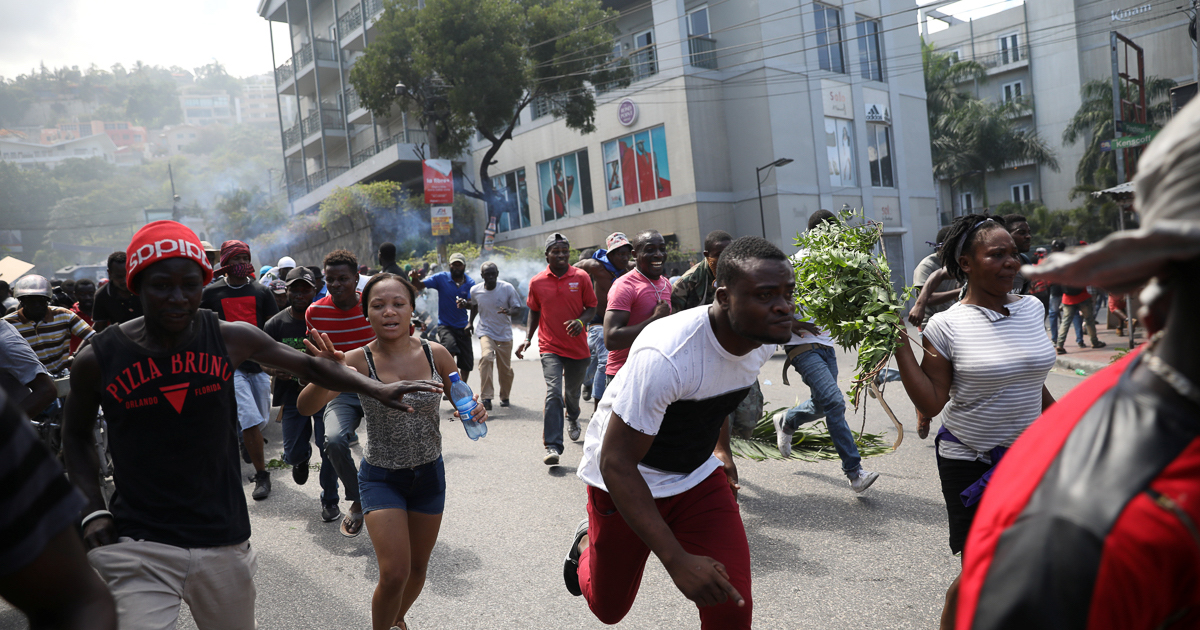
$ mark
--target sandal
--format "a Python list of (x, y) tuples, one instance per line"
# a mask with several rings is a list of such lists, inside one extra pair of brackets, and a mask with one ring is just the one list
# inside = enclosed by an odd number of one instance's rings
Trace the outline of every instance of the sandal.
[(348, 511), (340, 525), (340, 531), (343, 536), (351, 538), (356, 537), (360, 534), (364, 521), (364, 516), (362, 512)]

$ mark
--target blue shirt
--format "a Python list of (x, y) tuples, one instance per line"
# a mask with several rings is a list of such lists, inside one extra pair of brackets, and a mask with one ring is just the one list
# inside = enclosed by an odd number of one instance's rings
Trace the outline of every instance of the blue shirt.
[(452, 279), (449, 271), (443, 271), (423, 279), (424, 286), (438, 291), (438, 325), (461, 329), (467, 328), (468, 322), (469, 310), (457, 308), (456, 298), (461, 298), (465, 300), (470, 299), (470, 289), (476, 284), (469, 276), (464, 275), (464, 282), (460, 285), (456, 284)]

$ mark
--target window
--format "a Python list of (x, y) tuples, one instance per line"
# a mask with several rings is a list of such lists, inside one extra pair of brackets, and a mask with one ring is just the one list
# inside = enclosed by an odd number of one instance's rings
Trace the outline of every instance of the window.
[(855, 166), (853, 152), (854, 143), (853, 134), (853, 121), (838, 118), (826, 117), (825, 121), (827, 153), (829, 165), (831, 184), (836, 187), (851, 187), (855, 185)]
[(1011, 63), (1015, 63), (1021, 60), (1021, 56), (1018, 44), (1018, 34), (1015, 33), (999, 38), (1000, 60), (1001, 65), (1006, 65)]
[(538, 171), (544, 224), (554, 220), (585, 215), (593, 212), (589, 163), (587, 151), (583, 150), (541, 162), (537, 165)]
[(814, 3), (817, 33), (818, 57), (821, 69), (839, 73), (846, 73), (843, 56), (842, 39), (840, 24), (841, 15), (838, 9)]
[(535, 120), (551, 113), (551, 101), (546, 97), (540, 96), (534, 98), (531, 102), (530, 106), (531, 114), (531, 119)]
[(602, 144), (606, 195), (609, 210), (643, 202), (671, 196), (671, 184), (664, 126), (659, 126), (647, 131), (642, 131)]
[(956, 63), (962, 60), (962, 55), (960, 49), (954, 49), (946, 52), (946, 54), (950, 57), (952, 63)]
[(863, 79), (883, 81), (881, 48), (880, 43), (880, 26), (878, 21), (858, 16), (857, 29), (860, 73)]
[(687, 14), (688, 42), (690, 64), (694, 66), (709, 69), (717, 69), (717, 58), (715, 48), (715, 41), (710, 37), (711, 31), (706, 6), (694, 10)]
[(871, 176), (871, 185), (875, 187), (894, 187), (894, 181), (890, 126), (881, 124), (867, 124), (868, 146), (868, 157)]
[(1032, 201), (1032, 185), (1028, 183), (1025, 183), (1011, 186), (1011, 200), (1015, 203), (1028, 203)]
[(634, 81), (656, 74), (657, 70), (653, 30), (647, 30), (634, 36), (634, 50), (632, 54), (631, 66)]
[(1002, 87), (1002, 100), (1006, 103), (1012, 102), (1021, 98), (1023, 91), (1023, 82), (1021, 81), (1005, 84)]
[(503, 232), (531, 226), (525, 168), (491, 178), (499, 207), (497, 231)]
[(960, 202), (961, 210), (965, 212), (974, 209), (973, 200), (973, 193), (967, 192), (963, 192), (960, 197)]

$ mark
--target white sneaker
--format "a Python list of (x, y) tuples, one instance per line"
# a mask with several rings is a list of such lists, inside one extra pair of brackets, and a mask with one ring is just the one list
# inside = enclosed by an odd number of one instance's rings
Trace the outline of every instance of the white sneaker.
[(777, 447), (783, 457), (790, 457), (792, 450), (792, 437), (794, 433), (794, 429), (789, 429), (784, 426), (784, 422), (786, 418), (786, 410), (782, 410), (772, 415), (772, 421), (776, 431), (777, 439)]
[(860, 467), (857, 475), (854, 479), (850, 480), (850, 485), (855, 493), (861, 493), (868, 489), (879, 477), (879, 473), (867, 471)]
[(543, 460), (546, 465), (553, 466), (558, 464), (560, 455), (557, 451), (550, 447), (547, 447)]

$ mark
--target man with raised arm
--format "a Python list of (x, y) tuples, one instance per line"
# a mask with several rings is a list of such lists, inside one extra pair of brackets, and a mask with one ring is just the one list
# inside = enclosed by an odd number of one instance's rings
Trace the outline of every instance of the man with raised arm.
[[(174, 629), (184, 600), (200, 630), (254, 630), (256, 554), (249, 544), (250, 523), (240, 477), (233, 372), (244, 362), (251, 359), (333, 389), (370, 395), (393, 407), (411, 411), (401, 397), (415, 391), (440, 391), (440, 386), (425, 381), (382, 384), (323, 359), (300, 353), (271, 339), (265, 332), (244, 322), (222, 322), (215, 313), (200, 307), (202, 293), (213, 272), (198, 238), (189, 228), (173, 221), (158, 221), (145, 225), (133, 238), (126, 257), (128, 287), (140, 300), (145, 316), (108, 329), (80, 352), (73, 367), (64, 430), (66, 464), (72, 482), (82, 490), (88, 502), (81, 525), (90, 560), (115, 597), (121, 629)], [(102, 405), (107, 422), (116, 490), (110, 512), (99, 486), (99, 462), (93, 439), (96, 413)]]
[(607, 625), (621, 621), (633, 604), (649, 553), (655, 553), (680, 591), (698, 606), (703, 628), (750, 629), (752, 609), (749, 548), (736, 500), (737, 472), (729, 447), (729, 415), (746, 394), (776, 345), (790, 339), (795, 279), (787, 258), (776, 246), (758, 237), (742, 237), (727, 247), (718, 264), (715, 303), (652, 322), (636, 340), (627, 359), (590, 422), (578, 475), (588, 485), (587, 518), (578, 526), (563, 568), (567, 591), (584, 597), (595, 616)]

